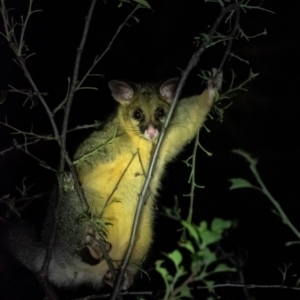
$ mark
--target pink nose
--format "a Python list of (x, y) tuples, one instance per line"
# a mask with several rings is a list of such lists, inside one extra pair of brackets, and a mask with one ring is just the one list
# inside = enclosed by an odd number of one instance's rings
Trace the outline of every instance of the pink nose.
[(156, 139), (158, 136), (158, 130), (155, 128), (154, 127), (151, 123), (145, 131), (144, 135), (146, 139), (151, 139), (149, 140)]

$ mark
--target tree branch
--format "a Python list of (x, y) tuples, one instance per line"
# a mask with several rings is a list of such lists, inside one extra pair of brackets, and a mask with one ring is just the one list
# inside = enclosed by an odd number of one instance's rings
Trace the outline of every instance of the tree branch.
[(135, 7), (129, 14), (125, 19), (123, 23), (120, 25), (119, 26), (116, 32), (106, 48), (101, 55), (96, 57), (92, 65), (83, 77), (76, 87), (76, 90), (80, 89), (81, 86), (86, 79), (94, 68), (100, 61), (110, 49), (117, 36), (118, 36), (122, 29), (127, 23), (128, 21), (138, 9), (142, 8), (144, 7), (138, 4)]
[(76, 84), (77, 84), (78, 75), (82, 53), (85, 44), (92, 15), (96, 2), (96, 0), (92, 0), (90, 6), (89, 11), (85, 19), (85, 23), (83, 32), (79, 47), (78, 46), (77, 52), (70, 91), (66, 104), (64, 115), (63, 123), (61, 133), (60, 154), (60, 158), (58, 180), (59, 183), (58, 196), (55, 207), (53, 226), (49, 243), (41, 271), (39, 272), (42, 276), (46, 276), (47, 272), (51, 259), (52, 252), (55, 239), (59, 214), (64, 192), (63, 181), (63, 175), (65, 168), (65, 162), (66, 160), (70, 168), (78, 195), (82, 201), (83, 205), (85, 206), (85, 210), (87, 210), (88, 206), (80, 187), (76, 172), (71, 160), (68, 156), (66, 152), (66, 145), (67, 127), (69, 119), (69, 116), (74, 96)]
[[(300, 287), (296, 287), (280, 285), (263, 285), (249, 284), (243, 285), (245, 284), (236, 284), (227, 283), (223, 284), (217, 284), (212, 287), (215, 288), (221, 288), (234, 287), (250, 289), (280, 289), (293, 290), (300, 291)], [(210, 287), (206, 286), (198, 286), (197, 289), (207, 289)]]

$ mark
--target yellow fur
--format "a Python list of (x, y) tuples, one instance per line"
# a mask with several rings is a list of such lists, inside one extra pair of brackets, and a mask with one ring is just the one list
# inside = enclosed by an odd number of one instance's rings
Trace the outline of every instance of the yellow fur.
[[(76, 166), (79, 178), (90, 207), (92, 217), (100, 217), (105, 221), (113, 225), (107, 225), (107, 240), (112, 246), (109, 255), (112, 261), (119, 262), (121, 261), (127, 248), (139, 195), (147, 173), (153, 149), (157, 140), (148, 140), (134, 127), (137, 122), (130, 120), (127, 113), (130, 108), (137, 105), (147, 111), (158, 105), (162, 105), (168, 109), (170, 104), (163, 100), (154, 89), (146, 100), (143, 94), (138, 88), (131, 103), (127, 104), (120, 104), (116, 117), (106, 124), (102, 130), (94, 132), (89, 138), (84, 141), (75, 154), (75, 159), (79, 160)], [(144, 206), (137, 233), (135, 245), (131, 256), (129, 270), (134, 274), (138, 269), (133, 264), (140, 265), (145, 256), (152, 242), (153, 236), (152, 228), (154, 200), (157, 194), (164, 168), (167, 162), (171, 160), (181, 151), (185, 144), (192, 139), (203, 124), (213, 102), (215, 89), (209, 88), (200, 95), (184, 99), (180, 101), (170, 125), (167, 130), (157, 163), (153, 178), (150, 185), (148, 198)], [(93, 267), (96, 273), (104, 275), (108, 268), (103, 260), (101, 263)]]

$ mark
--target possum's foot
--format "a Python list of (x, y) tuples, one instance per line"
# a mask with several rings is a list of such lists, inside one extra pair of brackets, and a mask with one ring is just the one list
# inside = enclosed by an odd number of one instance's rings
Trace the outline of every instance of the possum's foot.
[(106, 252), (109, 252), (111, 249), (111, 244), (102, 239), (100, 235), (92, 229), (89, 229), (88, 233), (86, 237), (86, 242), (89, 253), (94, 259), (100, 262), (101, 261), (104, 259), (103, 251), (100, 249), (105, 249)]
[[(122, 290), (126, 290), (129, 289), (133, 282), (133, 277), (130, 271), (129, 270), (125, 270), (123, 281), (121, 287)], [(114, 286), (114, 279), (110, 270), (109, 270), (104, 277), (103, 280), (105, 283), (112, 287)]]

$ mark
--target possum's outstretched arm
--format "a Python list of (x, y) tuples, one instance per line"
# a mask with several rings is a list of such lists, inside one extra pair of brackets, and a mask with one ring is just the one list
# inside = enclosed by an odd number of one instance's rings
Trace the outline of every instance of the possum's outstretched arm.
[(163, 166), (169, 161), (176, 157), (177, 154), (183, 149), (186, 144), (192, 140), (203, 125), (210, 110), (214, 102), (214, 98), (217, 91), (221, 89), (223, 77), (222, 73), (216, 74), (216, 69), (213, 69), (213, 74), (216, 78), (209, 81), (207, 87), (202, 94), (193, 96), (189, 98), (185, 98), (180, 100), (168, 127), (166, 133), (165, 137), (160, 150), (155, 173), (151, 185), (156, 185), (163, 171)]

